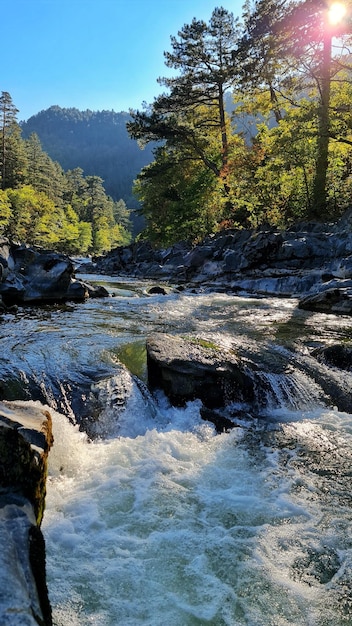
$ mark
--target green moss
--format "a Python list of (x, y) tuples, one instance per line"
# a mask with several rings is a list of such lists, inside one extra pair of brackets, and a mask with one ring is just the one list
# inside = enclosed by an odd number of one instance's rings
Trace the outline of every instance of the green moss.
[(185, 340), (202, 348), (218, 351), (223, 351), (222, 347), (209, 340), (197, 337), (184, 337)]

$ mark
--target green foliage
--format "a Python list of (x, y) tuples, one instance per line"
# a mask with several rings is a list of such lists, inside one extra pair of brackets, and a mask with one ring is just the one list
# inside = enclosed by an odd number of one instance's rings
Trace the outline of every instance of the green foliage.
[(182, 159), (176, 163), (173, 151), (169, 151), (165, 147), (159, 149), (155, 161), (149, 166), (143, 169), (136, 182), (135, 191), (143, 206), (142, 212), (146, 219), (148, 225), (143, 235), (157, 245), (168, 246), (180, 240), (195, 240), (200, 239), (213, 230), (221, 218), (223, 187), (218, 185), (218, 180), (209, 169), (202, 167), (199, 161)]
[(21, 136), (21, 130), (15, 119), (17, 112), (8, 93), (4, 92), (0, 98), (1, 142), (1, 180), (3, 188), (0, 194), (0, 233), (12, 239), (34, 245), (53, 248), (69, 254), (100, 253), (108, 251), (114, 246), (129, 243), (131, 236), (127, 229), (131, 226), (128, 219), (129, 213), (124, 204), (115, 205), (114, 201), (106, 195), (102, 179), (96, 176), (84, 177), (82, 170), (78, 169), (66, 173), (58, 163), (53, 161), (43, 149), (37, 135), (33, 133), (24, 141)]
[(6, 229), (13, 214), (10, 200), (7, 191), (0, 190), (0, 234), (3, 234)]
[[(322, 1), (310, 0), (293, 1), (287, 0), (277, 3), (272, 0), (258, 0), (252, 5), (248, 1), (244, 11), (245, 29), (238, 51), (238, 56), (242, 66), (242, 87), (246, 99), (265, 93), (269, 96), (271, 112), (279, 124), (293, 108), (304, 108), (307, 112), (306, 99), (312, 104), (309, 108), (314, 127), (315, 151), (308, 217), (323, 220), (331, 215), (331, 206), (329, 186), (329, 173), (333, 169), (331, 143), (334, 136), (335, 116), (331, 99), (334, 86), (351, 83), (351, 58), (348, 47), (351, 42), (351, 2), (346, 0), (347, 19), (334, 26), (329, 22), (328, 13), (329, 5)], [(343, 109), (345, 114), (350, 110), (350, 99), (344, 99)], [(351, 142), (347, 134), (343, 138), (340, 134), (339, 141)], [(308, 178), (305, 182), (308, 188)]]
[[(147, 224), (144, 235), (159, 245), (167, 245), (181, 238), (195, 240), (220, 228), (258, 225), (267, 222), (283, 227), (302, 219), (335, 219), (351, 204), (352, 178), (352, 65), (348, 45), (352, 43), (351, 24), (344, 23), (334, 30), (328, 25), (325, 2), (285, 0), (279, 3), (272, 0), (248, 0), (244, 7), (241, 29), (225, 9), (215, 9), (208, 24), (195, 19), (171, 39), (171, 51), (165, 53), (166, 65), (178, 73), (159, 82), (170, 90), (158, 97), (150, 107), (134, 113), (128, 127), (131, 136), (145, 142), (161, 140), (164, 146), (156, 151), (154, 162), (141, 171), (135, 186)], [(223, 109), (225, 90), (235, 88), (232, 127)], [(247, 119), (252, 132), (244, 134)], [(350, 19), (352, 6), (348, 0)]]

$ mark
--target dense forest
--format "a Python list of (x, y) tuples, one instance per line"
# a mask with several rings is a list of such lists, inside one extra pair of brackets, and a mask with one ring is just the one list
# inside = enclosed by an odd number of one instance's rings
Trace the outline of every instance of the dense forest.
[(127, 112), (101, 111), (80, 111), (74, 108), (62, 108), (58, 106), (53, 106), (48, 109), (40, 112), (26, 121), (20, 123), (23, 137), (28, 139), (33, 132), (39, 137), (43, 149), (66, 170), (71, 170), (78, 167), (82, 169), (85, 175), (95, 175), (101, 177), (104, 181), (104, 187), (108, 195), (115, 200), (123, 200), (128, 208), (136, 209), (139, 205), (132, 192), (133, 182), (142, 167), (150, 163), (153, 159), (153, 144), (142, 150), (136, 141), (130, 139), (125, 124), (130, 120), (130, 116)]
[(0, 233), (15, 241), (25, 242), (29, 244), (53, 248), (70, 254), (103, 253), (118, 245), (128, 244), (131, 239), (131, 229), (130, 214), (123, 200), (115, 201), (106, 193), (102, 178), (96, 175), (85, 176), (81, 168), (76, 168), (66, 171), (44, 151), (37, 134), (31, 133), (28, 138), (23, 138), (20, 126), (17, 121), (18, 112), (8, 92), (2, 92), (0, 98), (0, 179), (1, 183), (0, 196)]
[(208, 24), (195, 18), (171, 38), (170, 50), (164, 53), (170, 77), (158, 79), (164, 90), (150, 105), (128, 114), (82, 112), (52, 106), (20, 126), (16, 119), (17, 111), (8, 93), (3, 91), (0, 100), (0, 208), (0, 231), (10, 237), (71, 252), (102, 252), (129, 240), (128, 213), (124, 199), (131, 203), (130, 188), (135, 177), (134, 191), (146, 223), (142, 236), (158, 246), (167, 246), (179, 240), (197, 241), (206, 235), (230, 227), (255, 227), (264, 223), (284, 227), (301, 220), (335, 220), (351, 205), (352, 183), (352, 0), (327, 4), (322, 0), (248, 0), (245, 4), (241, 21), (222, 7), (214, 9)]
[[(352, 55), (351, 0), (329, 4), (322, 0), (258, 0), (245, 3), (241, 22), (223, 8), (215, 8), (208, 23), (195, 18), (172, 37), (170, 51), (165, 52), (165, 65), (174, 72), (171, 77), (158, 79), (166, 91), (141, 111), (135, 111), (127, 125), (131, 137), (143, 142), (160, 141), (153, 162), (142, 170), (137, 179), (135, 190), (142, 204), (147, 226), (144, 235), (157, 244), (165, 246), (181, 239), (198, 239), (209, 233), (228, 227), (256, 227), (264, 222), (282, 227), (301, 220), (335, 220), (352, 202)], [(230, 93), (233, 100), (233, 113), (229, 114), (228, 99)]]

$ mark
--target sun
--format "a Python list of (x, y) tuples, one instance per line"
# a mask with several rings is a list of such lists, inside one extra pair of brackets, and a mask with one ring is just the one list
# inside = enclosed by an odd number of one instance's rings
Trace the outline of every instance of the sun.
[(335, 25), (339, 24), (345, 15), (346, 13), (346, 9), (345, 5), (340, 2), (335, 2), (330, 5), (328, 12), (328, 18), (331, 25)]

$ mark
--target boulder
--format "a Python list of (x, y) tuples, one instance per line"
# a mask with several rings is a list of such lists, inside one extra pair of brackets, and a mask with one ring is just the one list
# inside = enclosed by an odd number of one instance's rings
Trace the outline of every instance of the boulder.
[(299, 303), (299, 308), (306, 310), (315, 312), (330, 313), (340, 315), (352, 315), (352, 287), (344, 287), (327, 288), (312, 295), (305, 296)]
[(180, 406), (191, 400), (200, 399), (207, 408), (212, 409), (222, 407), (233, 402), (255, 402), (255, 384), (252, 372), (233, 352), (227, 352), (220, 348), (201, 340), (189, 340), (179, 337), (162, 334), (149, 337), (146, 342), (147, 356), (148, 383), (151, 388), (159, 388), (163, 390), (173, 404)]
[(352, 371), (352, 348), (347, 346), (338, 344), (334, 344), (327, 347), (322, 347), (318, 348), (312, 352), (312, 355), (316, 357), (318, 360), (328, 364), (329, 365), (343, 370)]
[(159, 286), (154, 286), (148, 289), (147, 293), (150, 295), (165, 295), (167, 294), (167, 290), (162, 286), (161, 286), (157, 285)]
[(32, 403), (18, 402), (0, 402), (0, 604), (0, 622), (6, 626), (52, 626), (51, 611), (46, 584), (45, 563), (45, 544), (40, 528), (45, 502), (48, 451), (53, 443), (51, 416), (47, 410)]
[(31, 247), (0, 242), (0, 296), (5, 308), (14, 304), (21, 304), (45, 302), (61, 302), (69, 300), (81, 301), (89, 297), (105, 297), (109, 295), (106, 289), (102, 287), (95, 287), (74, 279), (74, 265), (70, 258), (63, 254), (50, 251), (46, 251)]
[(56, 301), (64, 300), (67, 296), (74, 270), (73, 265), (70, 259), (64, 255), (53, 252), (47, 253), (35, 253), (21, 271), (25, 288), (25, 292), (23, 298), (23, 302), (48, 301)]
[(51, 416), (47, 410), (38, 408), (34, 403), (18, 402), (0, 402), (0, 486), (2, 491), (14, 490), (30, 501), (33, 508), (38, 525), (40, 525), (44, 510), (48, 452), (53, 442)]

